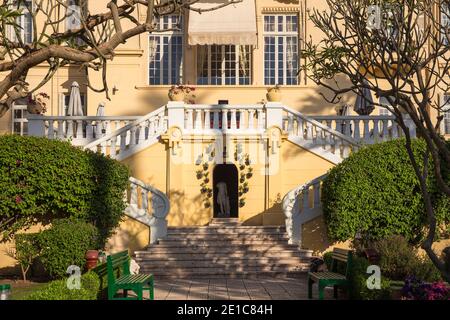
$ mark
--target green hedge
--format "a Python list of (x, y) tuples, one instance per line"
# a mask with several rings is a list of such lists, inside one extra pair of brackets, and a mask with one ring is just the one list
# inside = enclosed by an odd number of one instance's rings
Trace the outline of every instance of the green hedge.
[(351, 299), (362, 300), (387, 300), (391, 299), (390, 280), (381, 272), (381, 289), (369, 289), (367, 286), (367, 280), (371, 275), (367, 273), (367, 269), (370, 264), (368, 260), (362, 257), (354, 256), (351, 270), (349, 276), (350, 285), (349, 292), (349, 296)]
[[(426, 217), (418, 180), (410, 163), (403, 138), (392, 141), (368, 146), (353, 154), (331, 170), (323, 185), (322, 199), (324, 212), (324, 217), (329, 237), (333, 240), (342, 241), (354, 238), (358, 232), (373, 240), (382, 239), (390, 235), (397, 234), (402, 235), (412, 242), (420, 240), (424, 226), (426, 222)], [(436, 213), (439, 222), (450, 221), (450, 214), (447, 197), (438, 194), (433, 178), (430, 162), (430, 177), (428, 181), (435, 204), (439, 204)], [(424, 142), (420, 140), (413, 140), (413, 148), (415, 154), (420, 160), (426, 148)]]
[(375, 250), (379, 253), (380, 257), (379, 265), (383, 274), (393, 280), (402, 281), (411, 276), (415, 276), (415, 278), (428, 282), (433, 282), (441, 280), (441, 274), (431, 261), (427, 255), (420, 256), (417, 248), (408, 243), (404, 237), (396, 235), (378, 241), (373, 244)]
[(98, 295), (99, 291), (100, 283), (99, 277), (93, 272), (89, 272), (81, 276), (81, 284), (80, 289), (69, 289), (67, 285), (67, 279), (56, 280), (51, 282), (43, 288), (36, 291), (25, 297), (25, 300), (97, 300)]
[(128, 168), (119, 162), (99, 154), (72, 146), (67, 142), (34, 137), (25, 137), (14, 135), (2, 135), (0, 139), (0, 206), (0, 231), (3, 236), (3, 241), (9, 240), (19, 230), (40, 222), (45, 224), (56, 218), (74, 217), (94, 223), (98, 228), (104, 242), (111, 234), (113, 229), (119, 225), (126, 205), (124, 201), (123, 194), (127, 187), (129, 174)]
[(52, 278), (61, 278), (67, 275), (66, 270), (71, 265), (75, 265), (83, 269), (86, 263), (85, 256), (87, 250), (98, 248), (98, 234), (97, 229), (91, 224), (72, 218), (67, 219), (53, 220), (51, 228), (42, 232), (37, 235), (37, 241), (39, 248), (39, 259), (45, 269)]
[[(372, 290), (367, 288), (367, 279), (371, 275), (367, 273), (367, 268), (370, 264), (368, 260), (362, 257), (357, 256), (353, 254), (352, 266), (348, 273), (350, 286), (347, 288), (347, 292), (350, 299), (361, 300), (387, 300), (391, 298), (390, 281), (382, 272), (381, 275), (381, 289), (374, 289)], [(332, 252), (326, 252), (323, 257), (324, 262), (328, 270), (331, 270), (332, 256)], [(345, 263), (338, 263), (337, 268), (337, 272), (341, 274), (346, 274), (346, 267)]]

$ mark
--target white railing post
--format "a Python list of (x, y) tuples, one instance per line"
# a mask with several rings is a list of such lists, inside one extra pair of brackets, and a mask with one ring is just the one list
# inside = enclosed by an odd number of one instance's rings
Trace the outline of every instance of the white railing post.
[(45, 136), (45, 121), (43, 116), (30, 114), (27, 118), (28, 120), (28, 135), (32, 136), (43, 137)]
[(273, 126), (278, 126), (276, 127), (282, 128), (283, 126), (283, 106), (281, 102), (268, 102), (265, 104), (266, 114), (266, 121), (265, 125), (266, 125), (265, 129), (267, 129)]
[(168, 128), (176, 126), (180, 128), (181, 129), (185, 129), (185, 105), (183, 101), (170, 101), (167, 106), (168, 114)]
[(404, 122), (406, 126), (409, 130), (409, 131), (411, 138), (415, 138), (416, 136), (416, 127), (413, 120), (411, 118), (408, 114), (403, 114), (403, 116)]

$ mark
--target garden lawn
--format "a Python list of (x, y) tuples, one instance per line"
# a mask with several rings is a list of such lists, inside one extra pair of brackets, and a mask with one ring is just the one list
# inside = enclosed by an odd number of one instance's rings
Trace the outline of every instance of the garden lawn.
[(44, 287), (47, 283), (43, 282), (37, 282), (27, 281), (25, 282), (21, 280), (7, 279), (2, 279), (1, 281), (0, 279), (0, 284), (10, 284), (11, 286), (12, 291), (11, 293), (10, 300), (21, 300), (31, 293)]

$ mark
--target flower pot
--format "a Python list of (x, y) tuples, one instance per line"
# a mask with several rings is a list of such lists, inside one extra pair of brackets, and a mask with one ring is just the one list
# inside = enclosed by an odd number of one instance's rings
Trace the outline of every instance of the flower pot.
[(269, 89), (266, 95), (268, 101), (271, 102), (281, 102), (281, 97), (282, 99), (281, 92), (278, 88), (272, 88), (270, 89)]
[(168, 96), (171, 102), (172, 101), (184, 101), (185, 97), (185, 95), (184, 91), (180, 90), (169, 90)]
[(85, 255), (86, 263), (86, 269), (88, 270), (92, 269), (97, 266), (98, 259), (99, 253), (97, 250), (88, 250)]
[(38, 103), (29, 103), (27, 106), (27, 110), (29, 114), (42, 114), (44, 110), (44, 106), (42, 104)]

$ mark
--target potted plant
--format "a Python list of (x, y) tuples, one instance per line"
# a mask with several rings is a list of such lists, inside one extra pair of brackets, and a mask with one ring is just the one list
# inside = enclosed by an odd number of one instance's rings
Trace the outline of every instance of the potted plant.
[(282, 99), (281, 92), (279, 85), (278, 84), (273, 87), (269, 88), (268, 88), (266, 96), (268, 101), (271, 102), (281, 102), (281, 97)]
[(33, 114), (44, 114), (47, 110), (46, 106), (48, 101), (50, 98), (50, 96), (44, 92), (41, 92), (33, 96), (30, 95), (28, 98), (28, 102), (27, 109), (28, 113)]
[(89, 270), (97, 266), (98, 262), (99, 255), (99, 251), (97, 250), (88, 250), (85, 255), (86, 263), (86, 269)]
[(194, 104), (195, 102), (194, 100), (196, 96), (192, 93), (195, 91), (195, 87), (188, 86), (184, 85), (173, 85), (169, 91), (168, 96), (171, 102), (172, 101), (183, 101), (186, 103), (190, 104)]

